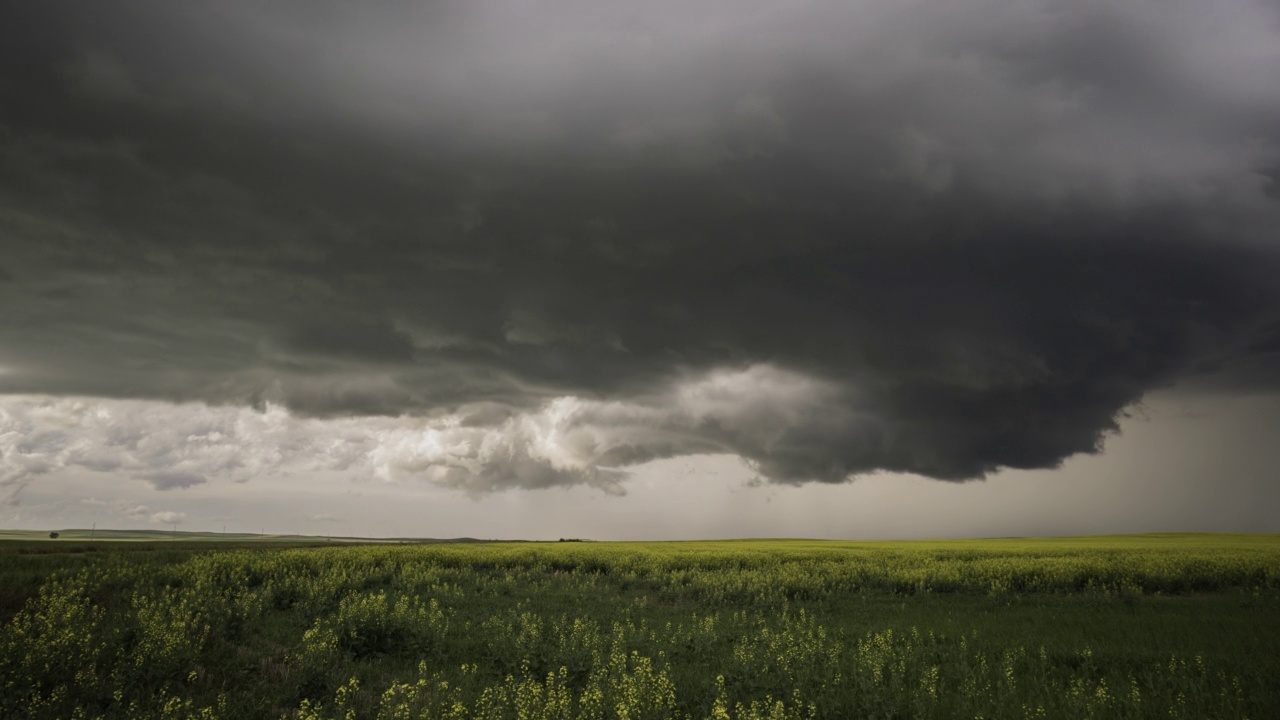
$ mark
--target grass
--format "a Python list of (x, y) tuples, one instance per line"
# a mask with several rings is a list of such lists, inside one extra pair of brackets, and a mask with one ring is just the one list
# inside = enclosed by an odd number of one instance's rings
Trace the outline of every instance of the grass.
[(650, 543), (337, 544), (313, 538), (300, 543), (29, 541), (0, 542), (0, 717), (331, 718), (730, 718), (1207, 718), (1280, 718), (1280, 535), (1175, 534), (1063, 538), (874, 542), (787, 540)]

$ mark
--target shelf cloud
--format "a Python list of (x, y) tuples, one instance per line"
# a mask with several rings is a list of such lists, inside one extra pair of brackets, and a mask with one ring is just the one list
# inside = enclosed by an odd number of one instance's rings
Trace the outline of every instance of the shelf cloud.
[(883, 469), (962, 481), (1007, 468), (1052, 468), (1074, 454), (1097, 452), (1122, 415), (1159, 387), (1253, 394), (1280, 390), (1280, 102), (1279, 7), (1269, 0), (1066, 2), (658, 2), (641, 6), (575, 2), (183, 4), (121, 0), (86, 5), (55, 0), (0, 10), (0, 212), (0, 481), (10, 492), (59, 467), (119, 473), (168, 492), (315, 467), (354, 469), (388, 480), (417, 478), (470, 492), (583, 484), (622, 494), (629, 465), (707, 452), (738, 455), (768, 482), (835, 482)]

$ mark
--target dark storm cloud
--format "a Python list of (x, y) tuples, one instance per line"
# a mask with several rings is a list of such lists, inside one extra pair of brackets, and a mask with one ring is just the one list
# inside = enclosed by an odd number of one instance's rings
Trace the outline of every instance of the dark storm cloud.
[(359, 321), (344, 322), (339, 319), (325, 319), (312, 322), (297, 328), (287, 336), (285, 344), (289, 350), (302, 355), (348, 357), (376, 361), (403, 362), (412, 361), (413, 346), (410, 339), (387, 324), (376, 324)]
[[(1152, 390), (1191, 376), (1208, 385), (1276, 389), (1275, 323), (1280, 318), (1274, 177), (1280, 141), (1276, 7), (1260, 2), (1001, 3), (972, 0), (939, 6), (895, 3), (729, 3), (611, 8), (592, 3), (254, 4), (34, 3), (3, 11), (0, 94), (1, 391), (285, 405), (301, 415), (461, 415), (457, 447), (481, 447), (486, 428), (502, 441), (488, 450), (454, 450), (439, 481), (475, 489), (587, 482), (611, 488), (617, 466), (685, 453), (735, 452), (775, 481), (835, 480), (881, 468), (961, 480), (1008, 467), (1052, 467), (1071, 454), (1096, 451), (1123, 411)], [(392, 463), (407, 474), (442, 467), (437, 452)], [(568, 459), (537, 450), (548, 426)]]

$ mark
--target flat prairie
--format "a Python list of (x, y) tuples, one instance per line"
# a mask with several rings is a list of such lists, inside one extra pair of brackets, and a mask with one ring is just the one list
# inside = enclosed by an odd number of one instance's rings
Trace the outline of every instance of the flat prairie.
[(1280, 709), (1280, 535), (1194, 534), (916, 541), (741, 540), (696, 542), (459, 542), (109, 531), (59, 533), (0, 532), (0, 717), (45, 718), (655, 718), (1275, 718)]

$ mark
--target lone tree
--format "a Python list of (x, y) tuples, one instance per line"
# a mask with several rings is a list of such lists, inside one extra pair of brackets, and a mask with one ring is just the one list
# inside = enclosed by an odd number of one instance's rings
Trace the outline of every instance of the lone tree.
[(51, 539), (56, 539), (59, 537), (59, 533), (55, 531), (56, 532), (50, 532), (49, 536), (50, 538)]

